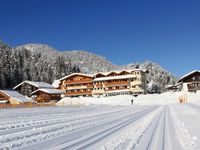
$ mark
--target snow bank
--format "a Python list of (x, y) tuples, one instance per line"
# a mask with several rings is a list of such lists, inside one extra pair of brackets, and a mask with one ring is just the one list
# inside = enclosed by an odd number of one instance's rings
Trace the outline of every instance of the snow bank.
[(61, 106), (68, 105), (86, 105), (95, 104), (99, 105), (97, 104), (104, 105), (124, 105), (126, 106), (132, 104), (130, 103), (132, 98), (134, 97), (130, 95), (120, 95), (118, 96), (102, 97), (76, 97), (74, 98), (66, 97), (62, 99), (58, 102), (57, 101), (57, 105)]
[(135, 97), (131, 95), (123, 95), (104, 97), (78, 97), (74, 98), (66, 97), (60, 100), (60, 101), (56, 104), (60, 106), (69, 105), (86, 105), (95, 104), (100, 105), (98, 104), (105, 105), (115, 105), (130, 106), (131, 104), (131, 100), (133, 100), (133, 104), (142, 105), (153, 105), (151, 104), (158, 105), (166, 105), (170, 104), (179, 103), (179, 97), (184, 96), (186, 96), (188, 102), (196, 102), (200, 104), (200, 93), (192, 93), (174, 92), (165, 92), (167, 93), (158, 94), (154, 94), (140, 95), (136, 97)]

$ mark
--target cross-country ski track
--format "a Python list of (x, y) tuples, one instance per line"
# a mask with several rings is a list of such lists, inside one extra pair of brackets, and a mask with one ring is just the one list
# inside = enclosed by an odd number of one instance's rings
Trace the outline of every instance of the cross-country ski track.
[[(198, 145), (198, 139), (193, 139), (192, 135), (185, 134), (190, 131), (183, 122), (187, 123), (192, 126), (196, 126), (198, 125), (183, 119), (181, 111), (187, 110), (200, 112), (199, 105), (191, 104), (173, 104), (171, 105), (149, 105), (117, 106), (99, 105), (101, 106), (94, 105), (78, 107), (59, 107), (37, 108), (28, 108), (0, 110), (0, 150), (9, 149), (22, 149), (26, 150), (45, 149), (50, 149), (55, 150), (59, 149), (68, 150), (82, 150), (86, 149), (91, 150), (97, 149), (104, 150), (167, 150), (195, 149)], [(192, 114), (190, 112), (190, 118), (192, 118)], [(194, 119), (200, 120), (198, 117)], [(197, 138), (200, 135), (196, 135)]]

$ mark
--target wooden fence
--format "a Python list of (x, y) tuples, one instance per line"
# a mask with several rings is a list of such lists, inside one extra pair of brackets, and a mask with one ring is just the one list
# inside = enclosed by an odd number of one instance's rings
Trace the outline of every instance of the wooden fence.
[(40, 107), (51, 107), (55, 106), (55, 103), (50, 103), (46, 104), (43, 103), (39, 104), (15, 104), (17, 105), (11, 104), (0, 104), (0, 109), (11, 108), (25, 108)]

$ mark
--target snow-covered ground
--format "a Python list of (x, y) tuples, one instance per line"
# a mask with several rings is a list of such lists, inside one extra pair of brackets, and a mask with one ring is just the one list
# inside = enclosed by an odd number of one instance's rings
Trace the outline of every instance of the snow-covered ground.
[(130, 106), (131, 104), (131, 100), (133, 100), (133, 103), (136, 105), (163, 105), (170, 104), (179, 103), (179, 97), (186, 97), (188, 102), (193, 102), (200, 101), (200, 93), (192, 93), (174, 92), (165, 92), (167, 93), (157, 94), (140, 95), (136, 97), (135, 97), (131, 95), (121, 95), (117, 96), (101, 97), (76, 97), (74, 98), (66, 97), (61, 100), (57, 103), (57, 105), (62, 106), (68, 105), (66, 106), (75, 105), (86, 105), (95, 104), (100, 105), (98, 104), (109, 105), (113, 105)]
[[(153, 150), (179, 150), (183, 149), (188, 150), (195, 150), (200, 149), (200, 94), (184, 93), (162, 93), (164, 94), (142, 95), (135, 97), (129, 95), (95, 98), (89, 98), (85, 97), (79, 98), (65, 98), (58, 103), (58, 105), (67, 105), (63, 107), (61, 106), (54, 107), (38, 108), (4, 109), (0, 109), (0, 149), (22, 149), (26, 150), (43, 149), (50, 149), (54, 150), (61, 149), (78, 149), (82, 150), (86, 149), (95, 150), (93, 149), (106, 150), (128, 150), (133, 149), (140, 150), (144, 150), (148, 149)], [(179, 104), (179, 97), (182, 96), (187, 97), (187, 103)], [(133, 99), (133, 105), (131, 105), (131, 100)]]

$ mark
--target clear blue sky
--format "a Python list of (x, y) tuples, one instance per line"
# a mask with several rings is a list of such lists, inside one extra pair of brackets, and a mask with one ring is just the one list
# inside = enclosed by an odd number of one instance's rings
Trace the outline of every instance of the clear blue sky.
[(155, 62), (176, 75), (181, 76), (194, 69), (200, 69), (200, 1), (186, 0), (110, 0), (0, 0), (0, 38), (11, 46), (14, 46), (29, 43), (44, 43), (61, 50), (67, 50), (80, 49), (89, 51), (104, 56), (115, 64), (126, 64), (134, 62), (141, 62), (148, 60)]

